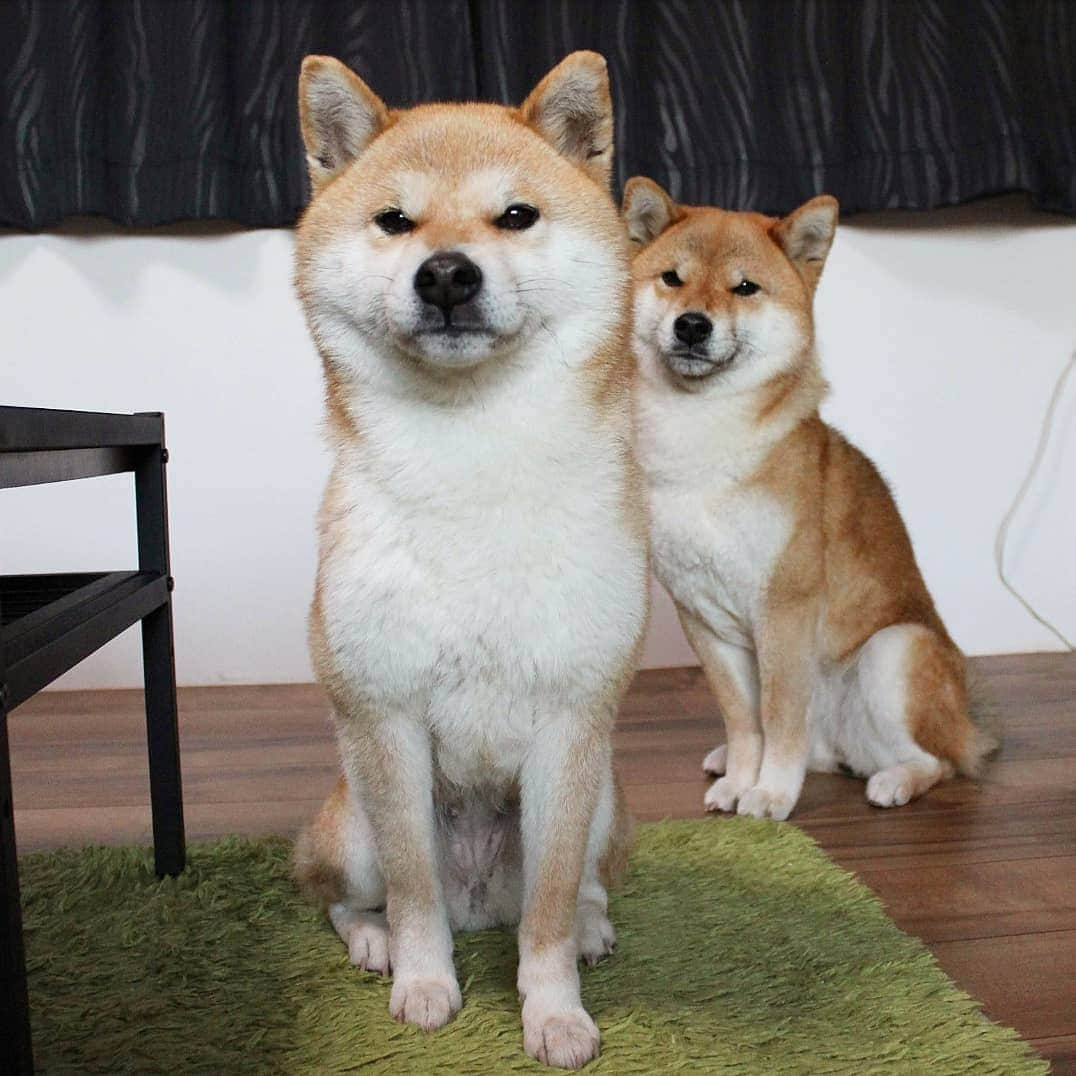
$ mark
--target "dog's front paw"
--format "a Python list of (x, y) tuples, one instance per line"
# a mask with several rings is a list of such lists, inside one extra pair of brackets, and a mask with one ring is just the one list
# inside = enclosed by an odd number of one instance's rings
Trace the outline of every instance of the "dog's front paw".
[(599, 911), (592, 911), (580, 915), (577, 930), (577, 942), (579, 954), (588, 966), (593, 966), (613, 952), (616, 944), (616, 933), (607, 915)]
[(727, 776), (715, 780), (708, 790), (704, 798), (704, 805), (707, 811), (714, 812), (718, 811), (731, 812), (736, 809), (737, 801), (744, 792), (746, 787)]
[(391, 1016), (398, 1021), (414, 1024), (426, 1031), (432, 1031), (448, 1023), (463, 1005), (459, 987), (455, 979), (448, 977), (425, 977), (403, 978), (397, 977), (393, 985), (389, 1007)]
[(524, 1047), (527, 1054), (546, 1065), (568, 1069), (580, 1068), (599, 1054), (600, 1036), (597, 1026), (584, 1009), (578, 1006), (560, 1009), (543, 1007), (536, 998), (528, 997), (523, 1006)]
[(727, 766), (727, 744), (720, 744), (708, 753), (704, 759), (702, 765), (704, 773), (717, 777), (725, 775)]
[(784, 820), (788, 818), (795, 805), (795, 797), (756, 785), (746, 791), (740, 796), (737, 811), (739, 815), (765, 819)]

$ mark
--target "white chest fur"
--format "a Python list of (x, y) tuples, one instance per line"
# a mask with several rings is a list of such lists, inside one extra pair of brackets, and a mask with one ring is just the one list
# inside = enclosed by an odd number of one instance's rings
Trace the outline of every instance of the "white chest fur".
[(674, 488), (651, 490), (652, 554), (655, 572), (677, 604), (708, 625), (721, 639), (751, 647), (772, 565), (787, 541), (790, 528), (778, 502), (762, 493), (737, 491), (720, 494)]
[(764, 459), (770, 442), (761, 443), (752, 425), (728, 402), (716, 413), (715, 401), (644, 381), (639, 385), (637, 442), (639, 457), (649, 484), (653, 568), (677, 604), (708, 625), (721, 639), (751, 647), (769, 575), (792, 533), (789, 515), (777, 499), (747, 481)]
[(438, 747), (440, 768), (462, 785), (517, 768), (536, 726), (559, 711), (585, 707), (601, 693), (613, 671), (629, 657), (645, 618), (645, 550), (625, 515), (627, 415), (596, 415), (577, 379), (550, 363), (537, 363), (469, 407), (378, 401), (362, 403), (362, 440), (338, 458), (323, 520), (322, 607), (327, 641), (338, 669), (373, 706), (424, 714)]

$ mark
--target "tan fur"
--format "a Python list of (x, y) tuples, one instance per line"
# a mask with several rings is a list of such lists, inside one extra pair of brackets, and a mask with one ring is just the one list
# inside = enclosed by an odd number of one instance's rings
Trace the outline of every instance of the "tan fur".
[(771, 491), (795, 512), (795, 533), (776, 567), (770, 586), (770, 616), (783, 606), (804, 603), (813, 613), (823, 610), (817, 641), (824, 662), (844, 662), (879, 630), (894, 624), (920, 624), (930, 632), (916, 642), (909, 716), (912, 735), (926, 752), (948, 761), (963, 772), (977, 772), (983, 750), (968, 714), (964, 658), (945, 630), (916, 563), (911, 542), (888, 487), (868, 458), (814, 414), (797, 425), (773, 450), (751, 481)]
[(520, 946), (539, 956), (556, 950), (574, 935), (577, 896), (582, 878), (582, 867), (588, 834), (583, 822), (593, 809), (584, 814), (578, 805), (594, 805), (597, 800), (600, 769), (597, 763), (606, 730), (595, 728), (595, 734), (569, 763), (569, 780), (563, 784), (557, 811), (571, 821), (547, 844), (540, 862), (535, 888), (520, 924)]
[[(909, 537), (889, 489), (869, 459), (820, 418), (818, 407), (827, 390), (814, 348), (813, 300), (836, 223), (836, 201), (822, 195), (783, 219), (675, 204), (650, 180), (636, 178), (626, 187), (624, 213), (637, 247), (632, 270), (638, 294), (678, 312), (704, 311), (718, 324), (736, 325), (763, 301), (785, 318), (800, 341), (773, 373), (756, 383), (749, 380), (751, 356), (731, 360), (739, 415), (749, 415), (745, 446), (760, 445), (758, 461), (729, 489), (737, 494), (755, 492), (777, 503), (788, 521), (789, 537), (769, 568), (753, 637), (760, 681), (762, 723), (769, 752), (792, 758), (804, 755), (808, 733), (806, 719), (816, 669), (840, 669), (878, 632), (895, 624), (923, 630), (910, 637), (904, 676), (907, 727), (916, 744), (952, 769), (974, 774), (995, 742), (970, 720), (964, 658), (947, 633), (919, 571)], [(707, 630), (682, 606), (680, 616), (725, 714), (732, 748), (734, 735), (751, 737), (756, 720), (722, 662), (708, 653)], [(681, 385), (683, 392), (721, 401), (725, 370)], [(664, 404), (675, 415), (675, 373), (649, 375)], [(738, 296), (732, 289), (743, 278), (763, 287), (757, 299)], [(676, 268), (684, 286), (663, 286), (662, 273)], [(913, 795), (923, 792), (934, 778), (916, 784)], [(726, 511), (723, 500), (712, 512)]]
[(615, 813), (608, 844), (599, 862), (599, 870), (602, 883), (606, 888), (611, 888), (620, 882), (626, 869), (634, 838), (635, 822), (627, 803), (618, 777), (614, 773), (615, 805)]
[(340, 777), (313, 821), (302, 831), (295, 843), (292, 864), (293, 876), (304, 898), (324, 911), (332, 904), (343, 899), (346, 891), (341, 830), (346, 809), (347, 787), (344, 777)]

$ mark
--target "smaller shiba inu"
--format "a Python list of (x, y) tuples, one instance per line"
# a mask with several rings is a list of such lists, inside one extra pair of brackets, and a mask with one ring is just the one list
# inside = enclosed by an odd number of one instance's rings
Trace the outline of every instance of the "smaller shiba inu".
[(637, 446), (651, 494), (653, 568), (671, 596), (724, 715), (728, 742), (707, 755), (703, 769), (718, 776), (704, 797), (707, 809), (785, 820), (797, 802), (807, 770), (828, 771), (844, 766), (867, 779), (867, 800), (882, 807), (903, 805), (955, 771), (974, 773), (995, 743), (969, 719), (965, 661), (936, 612), (893, 497), (872, 463), (818, 416), (826, 388), (814, 347), (812, 299), (837, 227), (838, 203), (829, 196), (816, 197), (783, 219), (678, 205), (653, 181), (638, 176), (626, 185), (622, 213), (637, 249), (634, 259)]

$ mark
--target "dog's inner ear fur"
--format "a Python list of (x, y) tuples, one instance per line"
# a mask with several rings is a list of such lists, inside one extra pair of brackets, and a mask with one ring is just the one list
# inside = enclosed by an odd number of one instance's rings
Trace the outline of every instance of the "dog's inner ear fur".
[(309, 56), (303, 60), (299, 88), (300, 121), (312, 186), (317, 189), (337, 175), (353, 161), (388, 124), (388, 110), (379, 97), (345, 65), (331, 57)]
[(650, 243), (681, 217), (681, 210), (662, 187), (648, 177), (634, 177), (625, 184), (622, 212), (629, 237), (633, 242), (643, 245)]
[(581, 51), (571, 54), (545, 76), (520, 107), (520, 117), (560, 152), (603, 186), (608, 184), (612, 167), (614, 123), (606, 62), (598, 53)]
[(807, 202), (772, 226), (771, 235), (800, 272), (812, 290), (816, 287), (833, 241), (838, 218), (838, 201), (829, 195), (820, 195)]

